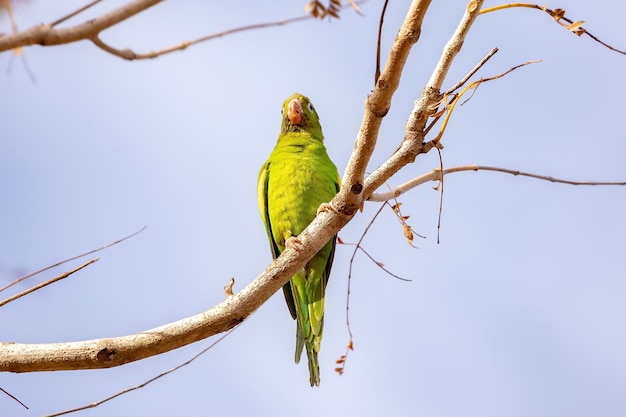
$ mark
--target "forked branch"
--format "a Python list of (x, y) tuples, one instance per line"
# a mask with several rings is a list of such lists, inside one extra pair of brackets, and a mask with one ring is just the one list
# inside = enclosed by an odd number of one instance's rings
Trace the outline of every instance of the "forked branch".
[[(334, 235), (350, 220), (356, 211), (349, 214), (337, 212), (321, 213), (298, 237), (302, 244), (298, 251), (288, 248), (260, 275), (241, 291), (230, 296), (214, 307), (202, 313), (159, 327), (131, 335), (113, 338), (70, 343), (43, 344), (0, 343), (0, 371), (23, 372), (109, 368), (160, 354), (228, 330), (244, 320), (280, 288)], [(395, 90), (407, 56), (421, 29), (421, 22), (430, 1), (415, 0), (410, 8), (383, 72), (385, 80), (391, 89), (380, 88), (374, 92), (368, 101), (368, 110), (382, 117), (376, 109), (387, 109), (391, 96)], [(333, 200), (333, 207), (348, 207), (353, 201), (355, 188), (344, 188)], [(370, 142), (369, 152), (359, 153), (362, 157), (352, 160), (353, 172), (357, 172), (357, 178), (362, 177), (353, 166), (366, 167), (374, 145)], [(362, 135), (374, 141), (378, 130), (365, 124)]]

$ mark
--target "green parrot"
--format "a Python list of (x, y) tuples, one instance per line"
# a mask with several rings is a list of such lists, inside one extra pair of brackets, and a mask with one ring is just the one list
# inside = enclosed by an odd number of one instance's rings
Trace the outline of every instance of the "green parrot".
[[(327, 154), (318, 114), (308, 98), (296, 93), (285, 100), (282, 109), (282, 125), (276, 146), (260, 170), (257, 189), (259, 207), (268, 237), (273, 258), (277, 258), (288, 246), (297, 244), (297, 237), (316, 216), (319, 210), (328, 210), (327, 204), (339, 190), (340, 182), (338, 170)], [(295, 362), (299, 363), (304, 346), (307, 352), (311, 386), (320, 386), (320, 375), (318, 357), (323, 330), (324, 300), (326, 287), (330, 273), (336, 244), (336, 235), (309, 261), (301, 271), (295, 274), (283, 288), (284, 295), (292, 317), (296, 320), (296, 341)]]

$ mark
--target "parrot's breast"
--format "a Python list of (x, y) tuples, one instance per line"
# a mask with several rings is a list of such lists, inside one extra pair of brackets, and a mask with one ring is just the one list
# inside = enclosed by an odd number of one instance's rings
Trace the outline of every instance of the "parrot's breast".
[(268, 187), (268, 209), (274, 237), (281, 251), (284, 249), (284, 241), (291, 236), (298, 236), (314, 218), (320, 205), (331, 200), (337, 192), (337, 172), (335, 167), (328, 157), (324, 148), (311, 148), (305, 144), (294, 144), (286, 147), (276, 154), (276, 159), (272, 157)]

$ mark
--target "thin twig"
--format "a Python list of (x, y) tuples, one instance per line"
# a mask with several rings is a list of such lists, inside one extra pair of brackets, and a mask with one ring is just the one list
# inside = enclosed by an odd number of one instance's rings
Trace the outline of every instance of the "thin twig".
[(376, 60), (375, 81), (374, 86), (377, 83), (380, 76), (381, 71), (380, 67), (381, 45), (382, 31), (384, 20), (385, 15), (389, 0), (385, 0), (381, 13), (379, 21), (379, 25), (378, 32), (376, 50)]
[(99, 260), (99, 258), (95, 258), (75, 268), (56, 277), (44, 282), (34, 286), (26, 290), (8, 298), (0, 302), (0, 307), (1, 307), (13, 301), (49, 285), (67, 277), (91, 264)]
[(21, 47), (13, 49), (13, 54), (10, 59), (10, 63), (7, 69), (7, 74), (11, 74), (12, 62), (16, 59), (20, 59), (23, 65), (24, 69), (32, 83), (36, 84), (36, 78), (27, 60), (24, 52)]
[(26, 409), (29, 409), (29, 407), (27, 406), (16, 397), (4, 389), (0, 387), (0, 391), (1, 391), (8, 396), (13, 399), (21, 405)]
[(447, 127), (449, 120), (456, 105), (460, 99), (467, 91), (472, 90), (472, 95), (468, 98), (472, 98), (475, 91), (482, 83), (495, 80), (504, 77), (515, 70), (528, 65), (541, 62), (541, 60), (534, 60), (532, 61), (528, 61), (513, 67), (504, 72), (494, 76), (480, 79), (469, 84), (446, 105), (446, 114), (439, 132), (437, 136), (433, 139), (431, 141), (434, 145), (438, 147), (440, 141)]
[(353, 350), (353, 335), (351, 328), (349, 315), (351, 287), (352, 272), (354, 260), (357, 252), (358, 247), (373, 224), (378, 215), (382, 212), (385, 204), (382, 204), (371, 220), (364, 230), (355, 247), (349, 262), (349, 266), (346, 297), (346, 325), (349, 336), (349, 341), (346, 348), (345, 354), (340, 357), (341, 358), (335, 362), (340, 366), (334, 369), (340, 375), (344, 374), (345, 364), (350, 350)]
[[(440, 175), (440, 194), (439, 207), (437, 227), (437, 244), (441, 243), (440, 242), (440, 235), (441, 221), (443, 204), (444, 190), (444, 175)], [(443, 173), (443, 163), (441, 149), (437, 147), (437, 152), (439, 157), (440, 167), (439, 171)]]
[(90, 8), (98, 3), (102, 1), (103, 0), (95, 0), (90, 3), (58, 19), (51, 23), (49, 25), (53, 27), (77, 15)]
[(62, 260), (19, 278), (11, 283), (4, 287), (0, 288), (0, 292), (4, 291), (12, 286), (21, 282), (33, 276), (51, 269), (63, 264), (80, 258), (103, 250), (118, 244), (135, 236), (144, 231), (148, 227), (144, 225), (141, 229), (127, 236), (93, 250)]
[[(160, 50), (143, 53), (137, 53), (130, 49), (118, 49), (111, 46), (102, 41), (98, 34), (90, 38), (90, 39), (96, 46), (109, 53), (127, 60), (153, 59), (176, 51), (180, 51), (184, 50), (190, 46), (217, 38), (241, 32), (252, 30), (284, 25), (310, 19), (316, 17), (312, 14), (308, 14), (272, 22), (253, 24), (223, 31), (201, 37), (191, 41), (184, 41), (180, 43)], [(350, 1), (350, 5), (343, 5), (342, 8), (348, 7), (352, 6), (358, 14), (360, 13), (357, 6), (357, 2)]]
[[(13, 49), (13, 54), (10, 58), (9, 63), (7, 69), (7, 74), (11, 73), (13, 63), (15, 59), (21, 59), (25, 70), (31, 81), (31, 82), (36, 83), (36, 78), (29, 65), (23, 52), (21, 47), (17, 47)], [(15, 33), (18, 31), (17, 24), (14, 17), (9, 0), (0, 0), (2, 5), (5, 9), (9, 17), (11, 28), (11, 33)]]
[(421, 238), (425, 239), (425, 237), (413, 231), (411, 227), (407, 222), (409, 216), (402, 215), (401, 207), (402, 203), (401, 203), (396, 199), (393, 200), (396, 202), (392, 205), (388, 200), (387, 202), (396, 215), (396, 217), (402, 226), (403, 228), (404, 235), (407, 240), (409, 245), (417, 250), (419, 248), (412, 243), (416, 234)]
[(425, 174), (404, 183), (387, 192), (372, 194), (368, 201), (377, 202), (387, 201), (397, 197), (418, 186), (430, 181), (440, 181), (441, 177), (449, 174), (466, 171), (489, 171), (505, 173), (517, 176), (523, 176), (551, 182), (571, 185), (592, 186), (626, 186), (626, 181), (575, 181), (536, 174), (522, 171), (490, 166), (476, 165), (467, 165), (444, 169), (442, 173), (441, 169), (435, 169)]
[(340, 375), (342, 375), (345, 369), (345, 364), (350, 350), (354, 350), (353, 335), (350, 324), (349, 311), (351, 288), (352, 270), (357, 251), (360, 250), (375, 264), (389, 275), (397, 279), (410, 282), (411, 280), (399, 276), (386, 269), (381, 263), (377, 261), (363, 248), (361, 244), (369, 230), (385, 206), (390, 204), (386, 202), (380, 206), (362, 233), (359, 239), (356, 243), (347, 243), (340, 240), (340, 244), (352, 245), (355, 247), (349, 262), (348, 280), (346, 296), (346, 325), (349, 335), (349, 341), (346, 347), (346, 352), (335, 362), (339, 366), (334, 369)]
[(107, 52), (124, 59), (131, 60), (152, 59), (177, 51), (181, 51), (190, 46), (213, 39), (241, 32), (258, 29), (289, 24), (313, 18), (310, 14), (300, 16), (271, 22), (248, 25), (219, 32), (209, 35), (201, 37), (191, 41), (185, 41), (175, 45), (156, 51), (152, 51), (144, 53), (137, 53), (129, 49), (117, 49), (103, 42), (97, 35), (91, 38), (91, 41), (97, 46)]
[(447, 90), (443, 95), (448, 96), (464, 85), (491, 57), (499, 51), (497, 47), (491, 50), (471, 71), (456, 84), (452, 87)]
[[(432, 141), (424, 142), (424, 130), (431, 115), (435, 113), (441, 98), (441, 87), (453, 62), (463, 45), (464, 41), (482, 6), (484, 0), (472, 0), (468, 4), (459, 24), (444, 48), (438, 62), (420, 96), (416, 101), (405, 128), (405, 137), (397, 151), (364, 180), (362, 193), (366, 199), (404, 166), (415, 161), (417, 156), (428, 152), (438, 145)], [(365, 145), (357, 138), (356, 149), (351, 158), (357, 158), (361, 156), (358, 152), (360, 147)], [(370, 130), (377, 134), (378, 126), (369, 126)], [(350, 162), (345, 174), (350, 173), (351, 167)], [(366, 145), (375, 146), (375, 140), (370, 144)], [(369, 161), (369, 154), (364, 160)], [(349, 185), (352, 181), (346, 181)]]
[[(386, 273), (392, 277), (402, 281), (408, 282), (412, 282), (412, 280), (410, 279), (404, 278), (398, 275), (393, 273), (387, 269), (386, 269), (382, 263), (378, 261), (363, 248), (363, 246), (354, 244), (356, 246), (355, 250), (359, 250), (363, 252), (374, 264)], [(354, 245), (351, 243), (344, 243), (348, 245)]]
[[(560, 25), (567, 29), (571, 32), (578, 36), (585, 34), (598, 43), (615, 52), (626, 55), (626, 51), (618, 49), (606, 43), (582, 27), (583, 21), (576, 22), (564, 16), (565, 10), (560, 8), (554, 9), (550, 9), (545, 6), (541, 6), (536, 4), (524, 3), (510, 3), (487, 8), (481, 10), (479, 14), (484, 14), (509, 8), (515, 8), (519, 7), (536, 9), (544, 12), (548, 14)], [(561, 23), (561, 19), (569, 24), (568, 25)]]
[(375, 220), (379, 215), (382, 211), (385, 205), (384, 203), (377, 211), (363, 231), (359, 239), (355, 244), (355, 248), (349, 262), (348, 281), (346, 303), (346, 321), (351, 341), (352, 339), (352, 333), (350, 328), (349, 319), (349, 304), (351, 284), (352, 270), (354, 261), (357, 251), (364, 239), (369, 230), (373, 225)]
[(142, 383), (132, 387), (124, 389), (110, 396), (92, 403), (82, 406), (56, 413), (47, 415), (42, 417), (56, 417), (91, 408), (94, 408), (102, 404), (127, 393), (144, 387), (162, 377), (174, 372), (183, 367), (191, 363), (216, 345), (232, 333), (239, 325), (231, 329), (222, 335), (215, 341), (185, 362), (178, 365)]
[(0, 0), (8, 15), (11, 27), (11, 32), (13, 33), (17, 32), (17, 26), (12, 10), (9, 0)]

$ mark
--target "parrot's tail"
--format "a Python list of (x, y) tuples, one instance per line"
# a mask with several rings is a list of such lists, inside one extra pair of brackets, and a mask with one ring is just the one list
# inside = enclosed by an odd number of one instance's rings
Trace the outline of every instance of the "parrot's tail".
[(306, 347), (308, 360), (308, 364), (310, 376), (310, 383), (312, 387), (320, 385), (320, 372), (318, 358), (318, 354), (314, 347), (312, 343), (307, 342)]
[(320, 374), (318, 356), (319, 344), (321, 340), (321, 336), (312, 336), (313, 340), (306, 340), (303, 335), (300, 326), (297, 326), (296, 339), (295, 362), (299, 363), (305, 345), (307, 354), (310, 377), (310, 383), (312, 387), (320, 385)]

